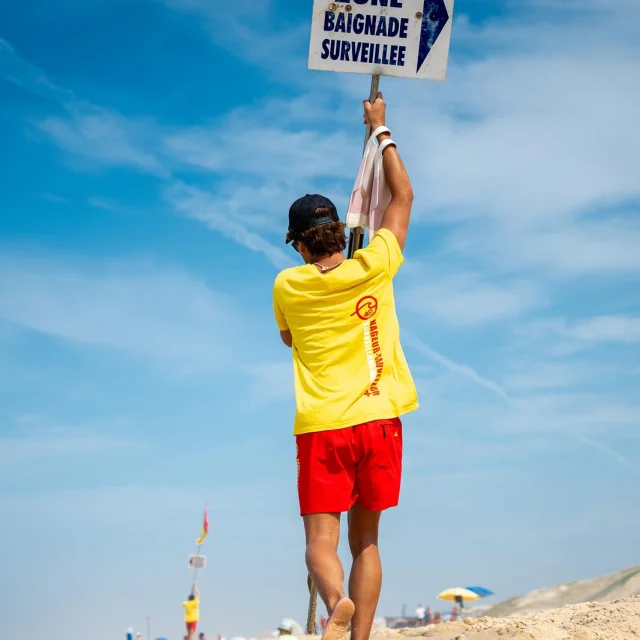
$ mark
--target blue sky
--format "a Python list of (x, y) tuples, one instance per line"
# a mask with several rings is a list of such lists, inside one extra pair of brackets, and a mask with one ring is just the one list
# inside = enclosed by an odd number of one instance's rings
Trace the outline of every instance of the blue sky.
[[(312, 2), (228, 4), (220, 11), (204, 0), (35, 0), (27, 4), (9, 0), (0, 7), (0, 534), (1, 635), (45, 637), (49, 640), (109, 640), (152, 617), (154, 636), (181, 637), (181, 603), (192, 577), (186, 568), (207, 499), (213, 527), (205, 548), (210, 567), (201, 575), (204, 631), (248, 635), (269, 630), (283, 614), (303, 620), (306, 606), (302, 527), (297, 514), (289, 352), (279, 344), (271, 313), (271, 286), (278, 269), (297, 260), (283, 242), (288, 204), (304, 192), (323, 191), (344, 211), (362, 147), (361, 101), (369, 89), (366, 77), (308, 72), (305, 61)], [(637, 2), (538, 0), (487, 2), (458, 0), (448, 81), (442, 84), (383, 79), (391, 126), (414, 181), (417, 199), (406, 264), (395, 285), (406, 350), (420, 391), (422, 410), (406, 419), (406, 470), (402, 506), (384, 518), (386, 580), (379, 613), (392, 615), (421, 603), (437, 607), (434, 596), (442, 587), (482, 583), (505, 597), (540, 586), (612, 572), (638, 562), (640, 455), (640, 241), (639, 14)]]

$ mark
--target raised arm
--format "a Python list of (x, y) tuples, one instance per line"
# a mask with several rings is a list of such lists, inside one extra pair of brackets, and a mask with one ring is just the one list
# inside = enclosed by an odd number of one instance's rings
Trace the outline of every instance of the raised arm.
[[(386, 180), (388, 186), (391, 193), (391, 200), (384, 214), (381, 227), (389, 230), (396, 236), (401, 250), (404, 250), (407, 235), (414, 196), (410, 180), (403, 162), (395, 146), (390, 145), (383, 151), (383, 162)], [(370, 124), (373, 130), (386, 124), (386, 106), (381, 93), (372, 105), (369, 101), (364, 101), (365, 123)], [(389, 138), (389, 134), (385, 133), (378, 136), (379, 143)]]
[(199, 598), (199, 591), (196, 582), (194, 581), (193, 583), (192, 592), (195, 598)]

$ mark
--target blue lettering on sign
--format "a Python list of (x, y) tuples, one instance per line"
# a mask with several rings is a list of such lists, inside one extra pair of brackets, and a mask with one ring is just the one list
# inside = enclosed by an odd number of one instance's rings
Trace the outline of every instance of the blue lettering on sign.
[(356, 42), (344, 40), (325, 39), (322, 44), (322, 49), (321, 58), (325, 60), (330, 59), (335, 61), (369, 63), (370, 64), (394, 66), (405, 66), (406, 58), (406, 46), (399, 45), (379, 44)]
[(342, 12), (337, 14), (331, 11), (325, 11), (324, 32), (349, 33), (378, 37), (400, 38), (404, 39), (408, 39), (409, 19), (385, 16), (344, 13)]
[(449, 14), (443, 0), (424, 0), (424, 6), (417, 66), (417, 71), (419, 71), (424, 63), (440, 35), (450, 18)]
[[(403, 0), (353, 0), (356, 4), (361, 5), (365, 5), (369, 4), (372, 6), (377, 6), (397, 8), (403, 8)], [(349, 0), (340, 0), (340, 3), (344, 4)]]
[[(325, 11), (324, 31), (337, 34), (352, 34), (375, 38), (408, 39), (410, 19), (387, 15), (385, 11), (382, 15), (366, 15), (353, 12), (345, 12)], [(369, 42), (361, 42), (332, 38), (325, 38), (322, 43), (321, 58), (327, 60), (405, 67), (407, 46), (396, 44), (388, 44)], [(340, 4), (352, 3), (362, 6), (366, 5), (402, 9), (404, 0), (339, 0)]]
[(333, 31), (335, 24), (335, 13), (330, 11), (326, 11), (325, 16), (324, 31)]

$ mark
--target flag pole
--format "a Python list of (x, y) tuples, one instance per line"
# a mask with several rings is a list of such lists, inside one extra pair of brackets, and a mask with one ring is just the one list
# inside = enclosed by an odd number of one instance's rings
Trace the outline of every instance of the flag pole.
[[(205, 503), (204, 509), (203, 522), (203, 530), (201, 536), (204, 535), (206, 537), (208, 530), (208, 503)], [(199, 556), (202, 545), (204, 541), (203, 537), (202, 540), (197, 546), (196, 552), (195, 556)], [(193, 576), (193, 583), (196, 583), (198, 568), (199, 567), (195, 566)], [(207, 522), (207, 531), (204, 530), (204, 523)], [(191, 593), (194, 594), (194, 588), (192, 584), (192, 589)]]
[[(193, 580), (194, 584), (196, 582), (198, 567), (194, 567)], [(196, 555), (200, 556), (201, 544), (197, 546), (196, 552), (195, 556)], [(192, 595), (194, 592), (193, 586), (192, 585)]]
[[(350, 230), (349, 247), (348, 257), (353, 259), (354, 253), (363, 247), (365, 231), (361, 226)], [(369, 100), (372, 104), (376, 100), (379, 91), (380, 75), (373, 75), (371, 79), (370, 97)], [(371, 125), (367, 124), (364, 144), (363, 153), (373, 132)]]

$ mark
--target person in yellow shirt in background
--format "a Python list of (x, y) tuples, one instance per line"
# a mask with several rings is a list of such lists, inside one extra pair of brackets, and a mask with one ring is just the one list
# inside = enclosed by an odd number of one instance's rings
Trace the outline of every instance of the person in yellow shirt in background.
[[(402, 431), (401, 416), (418, 408), (417, 392), (400, 343), (392, 281), (401, 266), (413, 199), (411, 183), (394, 143), (383, 151), (383, 164), (391, 198), (379, 231), (366, 248), (356, 252), (353, 259), (345, 259), (345, 229), (332, 202), (321, 195), (308, 195), (295, 202), (290, 209), (287, 240), (300, 254), (306, 265), (285, 270), (277, 276), (273, 290), (275, 318), (283, 341), (293, 352), (296, 411), (294, 431), (296, 438), (300, 511), (305, 524), (307, 568), (330, 615), (323, 636), (325, 640), (344, 640), (351, 625), (351, 640), (368, 640), (381, 590), (382, 571), (378, 547), (378, 531), (381, 512), (398, 505), (402, 470)], [(337, 554), (341, 514), (348, 513), (348, 534), (353, 561), (349, 583), (349, 597), (345, 597), (343, 568)], [(386, 106), (380, 94), (373, 104), (365, 101), (365, 121), (375, 130), (385, 125)], [(379, 133), (379, 142), (390, 138), (389, 133)]]
[(192, 586), (192, 592), (183, 604), (185, 612), (185, 619), (187, 634), (187, 640), (192, 640), (196, 632), (199, 619), (199, 592), (195, 581)]

